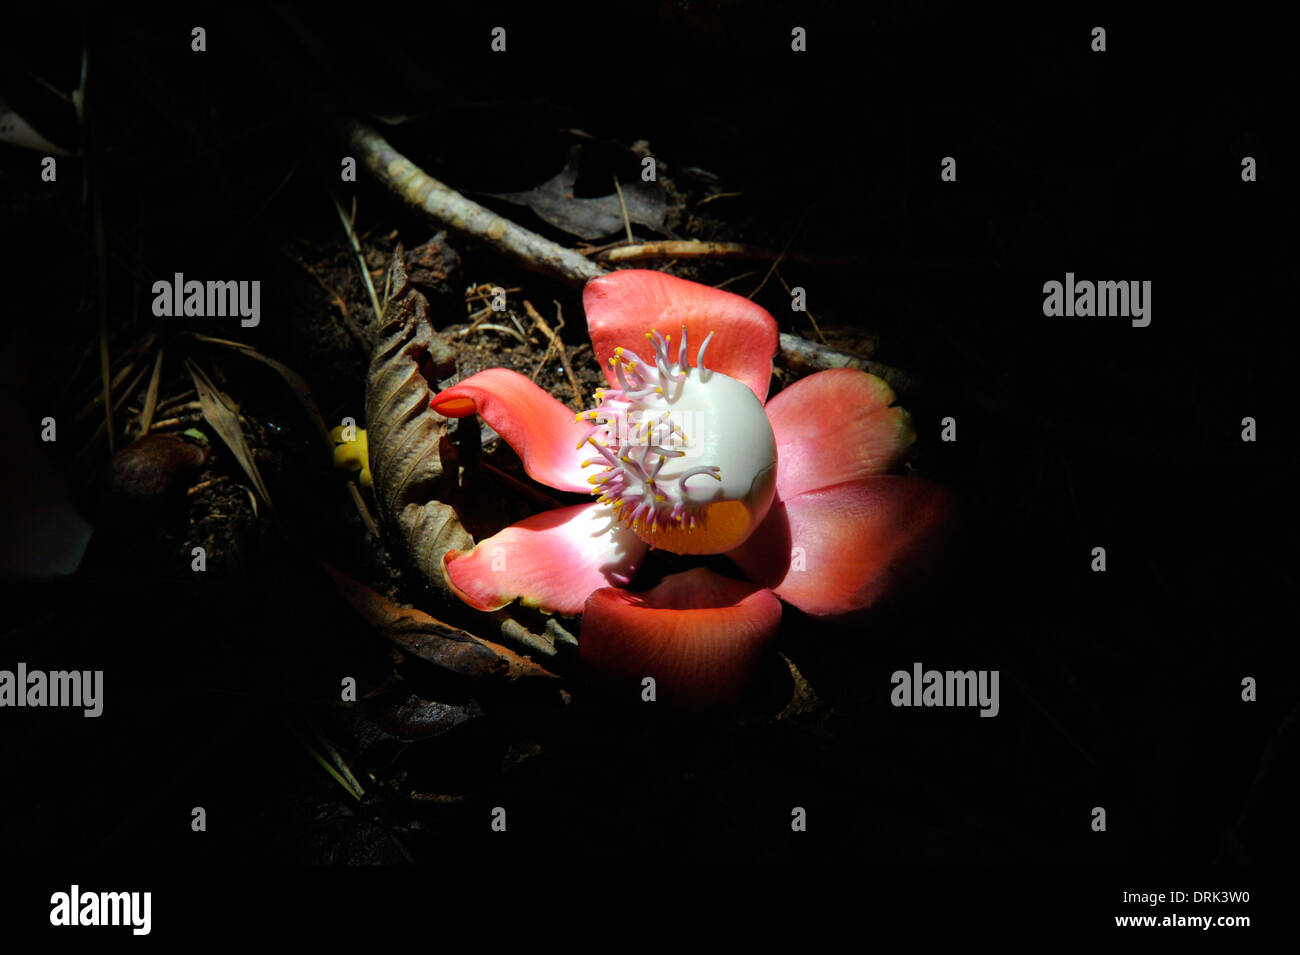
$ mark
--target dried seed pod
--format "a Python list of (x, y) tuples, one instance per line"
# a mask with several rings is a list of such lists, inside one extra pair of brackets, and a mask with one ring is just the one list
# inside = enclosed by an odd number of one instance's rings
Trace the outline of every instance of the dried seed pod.
[(111, 493), (142, 503), (163, 496), (176, 486), (178, 478), (185, 473), (202, 465), (208, 457), (208, 448), (171, 434), (149, 434), (113, 454), (108, 480)]

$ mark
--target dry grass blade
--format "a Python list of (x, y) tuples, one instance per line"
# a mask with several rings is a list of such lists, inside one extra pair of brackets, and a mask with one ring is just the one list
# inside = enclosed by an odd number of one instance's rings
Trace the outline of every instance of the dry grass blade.
[[(285, 381), (316, 430), (325, 448), (332, 454), (334, 444), (330, 436), (330, 430), (324, 420), (305, 379), (293, 369), (245, 344), (238, 342), (197, 334), (192, 337), (198, 341), (231, 349), (249, 358), (257, 361), (275, 370)], [(347, 486), (350, 497), (369, 533), (376, 538), (380, 536), (380, 530), (355, 481), (348, 481)]]
[(299, 731), (292, 726), (287, 728), (309, 754), (332, 778), (356, 800), (360, 801), (364, 794), (358, 786), (354, 787), (353, 783), (343, 777), (336, 768), (319, 753), (304, 737)]
[(142, 382), (147, 371), (142, 367), (116, 401), (112, 405), (108, 416), (99, 422), (92, 436), (79, 452), (79, 458), (83, 461), (91, 454), (106, 431), (106, 421), (121, 412)]
[(105, 417), (104, 425), (107, 436), (110, 454), (115, 450), (115, 431), (113, 422), (111, 376), (111, 360), (108, 336), (106, 258), (102, 205), (96, 199), (95, 208), (95, 231), (98, 299), (100, 372), (103, 408)]
[(383, 316), (383, 308), (380, 304), (368, 268), (363, 251), (355, 232), (354, 222), (355, 216), (355, 199), (354, 203), (353, 218), (349, 218), (336, 198), (333, 201), (338, 215), (342, 223), (353, 250), (374, 311), (376, 322), (382, 322)]
[(145, 399), (144, 406), (138, 419), (138, 431), (141, 436), (147, 434), (152, 424), (154, 413), (157, 407), (158, 396), (164, 352), (161, 348), (156, 357)]
[(193, 361), (186, 360), (186, 368), (195, 384), (204, 417), (222, 439), (234, 455), (252, 483), (258, 495), (269, 509), (274, 510), (269, 495), (242, 430), (238, 414), (229, 398), (216, 387)]
[(228, 348), (268, 366), (280, 374), (292, 391), (316, 429), (324, 446), (332, 452), (333, 442), (330, 437), (330, 430), (327, 426), (304, 378), (291, 368), (276, 360), (265, 355), (248, 345), (235, 341), (217, 338), (200, 334), (190, 336), (196, 341)]
[(631, 227), (627, 208), (620, 182), (617, 177), (614, 177), (614, 182), (624, 223), (628, 244), (635, 241)]
[(364, 796), (365, 790), (348, 767), (347, 763), (321, 731), (313, 724), (311, 728), (317, 739), (328, 754), (342, 775), (359, 796)]
[[(106, 394), (100, 389), (74, 417), (74, 421), (80, 422), (90, 417), (95, 411), (101, 407)], [(123, 362), (123, 367), (110, 379), (108, 393), (110, 397), (135, 370), (135, 364), (131, 361)]]

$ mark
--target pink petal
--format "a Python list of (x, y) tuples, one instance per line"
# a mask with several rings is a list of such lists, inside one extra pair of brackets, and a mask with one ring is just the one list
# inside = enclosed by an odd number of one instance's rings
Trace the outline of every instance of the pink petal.
[(775, 501), (767, 519), (743, 545), (728, 554), (754, 581), (772, 587), (778, 596), (811, 615), (826, 616), (846, 613), (872, 606), (902, 578), (919, 572), (932, 554), (942, 526), (951, 511), (951, 495), (945, 488), (923, 479), (904, 476), (876, 476), (804, 493), (786, 501)]
[(801, 493), (889, 471), (916, 438), (908, 414), (901, 407), (889, 407), (896, 396), (884, 381), (863, 371), (842, 368), (822, 371), (799, 380), (775, 396), (765, 407), (778, 445), (778, 492), (787, 502)]
[(610, 506), (593, 503), (557, 509), (532, 516), (478, 543), (470, 552), (447, 551), (442, 567), (449, 586), (468, 604), (482, 611), (493, 611), (518, 598), (527, 605), (571, 615), (580, 613), (589, 595), (598, 588), (627, 585), (649, 548), (627, 527), (615, 519)]
[(535, 480), (561, 490), (590, 494), (591, 486), (581, 468), (581, 461), (590, 455), (576, 449), (585, 431), (575, 422), (575, 413), (521, 374), (504, 368), (491, 368), (478, 373), (431, 398), (430, 408), (446, 417), (461, 418), (477, 412), (518, 454), (527, 473)]
[(635, 594), (611, 588), (596, 590), (587, 600), (579, 643), (581, 661), (592, 674), (603, 680), (629, 683), (629, 692), (638, 691), (645, 676), (655, 679), (656, 700), (693, 708), (723, 705), (735, 702), (753, 675), (760, 653), (778, 630), (782, 606), (772, 592), (700, 567), (665, 578), (649, 592)]
[(683, 323), (688, 333), (688, 363), (695, 367), (698, 351), (711, 331), (715, 333), (705, 355), (705, 366), (746, 383), (762, 402), (767, 397), (772, 361), (778, 347), (778, 325), (766, 310), (741, 296), (651, 270), (622, 270), (592, 280), (584, 287), (583, 302), (595, 355), (611, 385), (618, 386), (608, 363), (618, 345), (640, 352), (648, 360), (653, 359), (644, 337), (654, 329), (674, 337), (669, 354), (675, 359)]

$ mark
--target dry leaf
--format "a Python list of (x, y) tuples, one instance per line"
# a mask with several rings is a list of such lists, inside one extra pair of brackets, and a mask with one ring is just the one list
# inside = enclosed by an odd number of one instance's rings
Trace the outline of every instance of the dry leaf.
[(446, 593), (447, 587), (442, 570), (442, 558), (449, 549), (472, 550), (474, 540), (464, 528), (454, 508), (440, 501), (454, 498), (458, 488), (455, 466), (444, 471), (443, 454), (451, 455), (450, 442), (443, 448), (448, 420), (428, 407), (433, 394), (422, 370), (435, 361), (433, 332), (424, 296), (407, 279), (401, 246), (397, 248), (390, 271), (390, 298), (368, 375), (366, 401), (367, 434), (372, 478), (382, 524), (430, 584)]
[(575, 146), (570, 152), (566, 165), (555, 177), (529, 191), (488, 195), (514, 204), (528, 207), (546, 222), (570, 234), (586, 240), (598, 239), (624, 230), (623, 207), (625, 203), (629, 221), (663, 233), (667, 208), (662, 189), (658, 184), (636, 180), (621, 185), (623, 196), (622, 205), (617, 192), (596, 198), (579, 198), (574, 196), (573, 189), (578, 177), (581, 147)]
[(268, 508), (272, 508), (270, 498), (245, 437), (233, 402), (212, 383), (201, 369), (191, 361), (187, 360), (186, 366), (195, 384), (204, 417), (222, 439), (234, 455), (252, 483), (257, 493)]
[(391, 736), (404, 741), (413, 741), (432, 738), (444, 734), (457, 726), (483, 715), (483, 710), (472, 697), (462, 704), (424, 699), (408, 691), (387, 694), (365, 700), (366, 711), (378, 727)]
[(304, 378), (292, 368), (244, 343), (200, 334), (193, 334), (194, 340), (227, 348), (237, 353), (266, 365), (276, 371), (288, 385), (327, 448), (332, 448), (333, 443), (327, 426)]
[(557, 678), (554, 674), (508, 649), (438, 620), (423, 611), (400, 607), (365, 586), (326, 566), (341, 594), (366, 620), (392, 642), (410, 654), (456, 674), (474, 679), (516, 680), (529, 677)]
[(41, 136), (23, 117), (9, 109), (4, 102), (0, 99), (0, 141), (47, 154), (62, 156), (73, 156), (72, 152), (53, 143)]

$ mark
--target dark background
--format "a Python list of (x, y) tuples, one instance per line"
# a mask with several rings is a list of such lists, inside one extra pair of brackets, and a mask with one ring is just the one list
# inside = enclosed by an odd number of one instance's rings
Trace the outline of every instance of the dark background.
[[(341, 185), (333, 117), (407, 117), (380, 130), (422, 168), (469, 195), (531, 188), (556, 173), (578, 127), (609, 146), (647, 139), (671, 181), (698, 199), (701, 168), (739, 199), (712, 202), (697, 234), (814, 254), (859, 256), (854, 267), (781, 266), (823, 324), (877, 341), (873, 357), (915, 377), (903, 400), (919, 427), (914, 469), (955, 489), (965, 518), (942, 572), (920, 593), (846, 629), (816, 625), (788, 607), (780, 644), (822, 701), (806, 721), (774, 720), (785, 700), (761, 697), (712, 720), (680, 720), (607, 701), (572, 673), (570, 707), (508, 691), (483, 694), (484, 717), (413, 746), (365, 750), (331, 701), (344, 674), (371, 689), (394, 667), (386, 643), (351, 616), (315, 565), (320, 556), (374, 584), (384, 556), (364, 541), (334, 473), (274, 379), (228, 359), (225, 380), (257, 420), (286, 533), (237, 509), (207, 575), (190, 574), (181, 544), (203, 518), (174, 503), (153, 537), (98, 537), (80, 574), (61, 583), (5, 585), (0, 667), (105, 669), (106, 716), (15, 709), (1, 716), (0, 844), (7, 858), (136, 863), (566, 861), (664, 855), (689, 861), (1204, 864), (1278, 862), (1295, 849), (1297, 656), (1292, 388), (1295, 352), (1293, 121), (1296, 75), (1285, 32), (1255, 17), (1149, 23), (1110, 13), (1005, 20), (906, 5), (687, 2), (505, 12), (480, 4), (327, 13), (200, 8), (184, 14), (50, 8), (17, 12), (0, 42), (2, 96), (55, 143), (81, 140), (71, 108), (44, 93), (33, 72), (65, 92), (77, 86), (83, 43), (90, 53), (88, 177), (107, 224), (107, 313), (116, 350), (153, 327), (147, 284), (172, 273), (263, 280), (261, 328), (220, 327), (301, 372), (330, 421), (361, 411), (366, 349), (316, 330), (331, 303), (282, 250), (332, 254), (360, 292), (329, 194), (351, 203), (381, 265), (396, 235), (411, 248), (434, 230), (367, 177)], [(98, 299), (94, 218), (83, 204), (81, 159), (62, 159), (56, 186), (39, 182), (37, 153), (0, 146), (6, 334), (28, 371), (20, 398), (33, 415), (71, 414), (97, 386)], [(891, 708), (889, 674), (912, 665), (1001, 670), (1001, 714)], [(1081, 279), (1151, 280), (1153, 321), (1043, 318), (1041, 285), (1069, 271)], [(508, 266), (455, 236), (465, 281), (519, 282), (534, 301), (563, 303), (569, 343), (583, 341), (579, 291)], [(350, 800), (290, 732), (316, 726), (375, 784), (364, 802)], [(602, 195), (627, 153), (592, 146), (579, 190)], [(76, 472), (79, 503), (94, 520), (107, 449)], [(774, 280), (758, 298), (788, 331), (811, 332)], [(465, 691), (407, 661), (405, 678), (435, 694)], [(90, 434), (67, 429), (57, 448), (66, 469)], [(489, 832), (488, 810), (508, 806), (509, 836)], [(571, 243), (521, 210), (497, 206), (522, 224)], [(490, 27), (508, 27), (508, 54), (489, 52)], [(808, 28), (808, 53), (789, 52), (790, 26)], [(792, 805), (808, 808), (809, 832), (789, 832)], [(940, 157), (957, 157), (958, 182), (939, 182)], [(754, 267), (735, 263), (700, 276), (714, 283)], [(206, 26), (208, 52), (190, 52), (190, 26)], [(1241, 183), (1241, 156), (1257, 157), (1259, 182)], [(1107, 27), (1108, 52), (1090, 52), (1090, 28)], [(189, 832), (194, 805), (208, 809), (208, 833)], [(957, 418), (958, 442), (939, 442), (939, 420)], [(1108, 572), (1088, 570), (1093, 546), (1107, 548)], [(1245, 415), (1259, 420), (1258, 443), (1239, 440)], [(1258, 702), (1240, 701), (1242, 677), (1258, 679)], [(1108, 832), (1090, 831), (1090, 810), (1106, 807)], [(218, 441), (212, 466), (240, 478)], [(410, 792), (451, 794), (459, 802), (414, 801)]]

